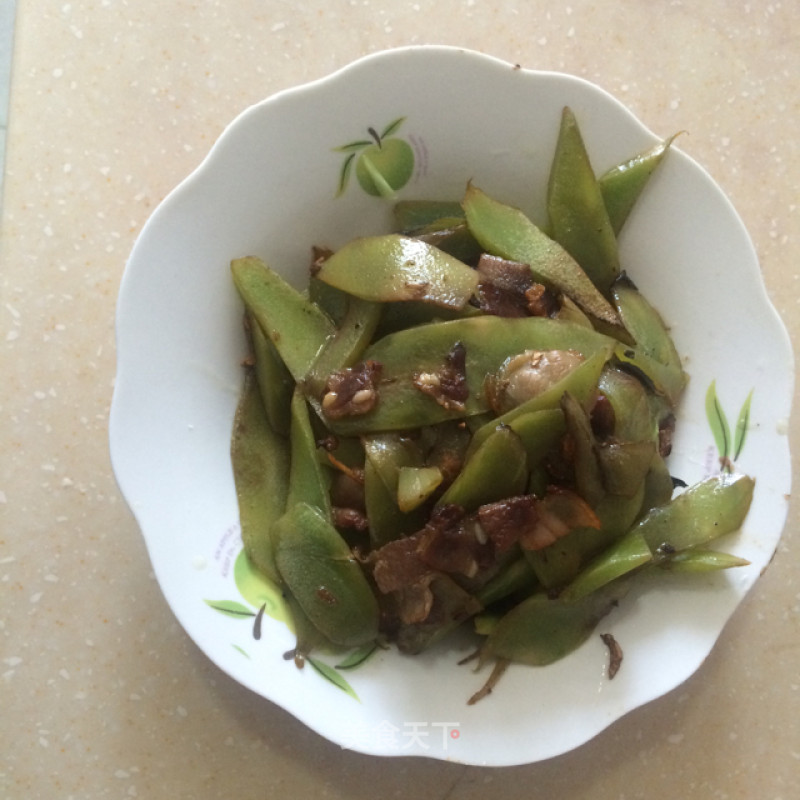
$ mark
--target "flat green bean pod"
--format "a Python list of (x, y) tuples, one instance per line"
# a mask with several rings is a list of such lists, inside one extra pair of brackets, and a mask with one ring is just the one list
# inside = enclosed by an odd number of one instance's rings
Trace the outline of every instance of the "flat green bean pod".
[(610, 289), (622, 322), (633, 338), (637, 347), (644, 356), (657, 362), (664, 367), (663, 375), (669, 375), (660, 379), (668, 388), (671, 394), (677, 394), (686, 382), (681, 360), (666, 326), (658, 312), (638, 290), (631, 280), (625, 275), (616, 281)]
[(334, 333), (333, 323), (319, 307), (305, 298), (276, 272), (268, 267), (262, 260), (255, 257), (247, 257), (234, 260), (231, 265), (234, 282), (248, 310), (275, 346), (292, 376), (298, 381), (305, 376), (328, 337)]
[(481, 655), (484, 660), (491, 658), (503, 659), (533, 666), (546, 666), (564, 657), (587, 639), (601, 619), (612, 610), (628, 587), (616, 586), (611, 590), (599, 592), (575, 602), (569, 602), (563, 598), (552, 598), (546, 593), (541, 592), (535, 593), (512, 609), (493, 627), (482, 648)]
[(361, 359), (375, 332), (381, 316), (382, 308), (380, 304), (350, 296), (347, 305), (347, 309), (333, 334), (328, 337), (314, 359), (307, 374), (303, 377), (302, 382), (305, 391), (318, 398), (322, 394), (327, 379), (331, 373), (351, 366)]
[(257, 382), (252, 372), (247, 372), (243, 393), (236, 412), (231, 443), (231, 458), (238, 503), (242, 539), (248, 558), (267, 577), (278, 584), (280, 580), (275, 562), (273, 524), (284, 512), (288, 490), (289, 443), (287, 439), (275, 433), (268, 421)]
[(345, 646), (353, 646), (374, 640), (378, 634), (378, 605), (367, 580), (345, 541), (319, 510), (305, 503), (296, 503), (276, 524), (277, 543), (276, 550), (276, 562), (281, 576), (306, 615), (321, 633), (333, 643)]
[(290, 374), (274, 345), (254, 318), (248, 314), (247, 326), (252, 345), (257, 380), (268, 421), (275, 432), (284, 435), (289, 431), (289, 409), (294, 383)]
[(599, 177), (598, 182), (613, 230), (618, 235), (654, 171), (662, 162), (674, 139), (676, 134), (645, 151), (637, 154), (608, 170)]
[(590, 162), (574, 113), (567, 106), (563, 110), (559, 135), (548, 184), (547, 203), (551, 234), (572, 256), (605, 296), (620, 271), (620, 263), (616, 237), (601, 190)]
[(331, 515), (330, 484), (330, 471), (322, 464), (317, 456), (317, 447), (305, 397), (300, 390), (296, 388), (291, 405), (291, 456), (287, 504), (289, 508), (302, 501), (315, 507), (330, 521)]
[(467, 461), (462, 471), (439, 500), (440, 505), (455, 504), (469, 511), (474, 511), (480, 505), (523, 493), (527, 480), (527, 454), (522, 440), (509, 426), (499, 426), (475, 451)]
[(422, 231), (430, 230), (431, 226), (436, 225), (443, 219), (452, 220), (464, 220), (464, 214), (460, 202), (449, 200), (399, 200), (393, 207), (395, 224), (398, 231), (406, 235), (414, 235)]
[(316, 277), (326, 283), (363, 299), (377, 302), (390, 301), (421, 301), (448, 308), (459, 309), (464, 307), (474, 293), (477, 286), (477, 273), (465, 264), (441, 250), (418, 239), (395, 234), (388, 234), (383, 236), (367, 237), (354, 240), (340, 249), (323, 263)]

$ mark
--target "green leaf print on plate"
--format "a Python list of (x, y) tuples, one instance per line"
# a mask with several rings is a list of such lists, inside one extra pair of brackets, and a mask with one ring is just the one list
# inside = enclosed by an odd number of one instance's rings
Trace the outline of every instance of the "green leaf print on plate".
[(349, 684), (336, 669), (323, 662), (318, 659), (306, 656), (306, 660), (314, 669), (319, 674), (338, 688), (345, 692), (356, 700), (360, 702), (360, 700), (355, 692)]
[(750, 412), (753, 393), (752, 388), (747, 396), (739, 412), (735, 426), (732, 430), (716, 391), (716, 381), (712, 381), (706, 393), (705, 406), (706, 414), (715, 442), (719, 457), (720, 467), (723, 472), (732, 472), (736, 461), (741, 455), (746, 439), (750, 418)]

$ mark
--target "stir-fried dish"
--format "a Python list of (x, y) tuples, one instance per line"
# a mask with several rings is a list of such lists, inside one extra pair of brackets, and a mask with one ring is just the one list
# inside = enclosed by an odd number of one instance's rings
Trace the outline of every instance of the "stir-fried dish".
[[(353, 240), (334, 252), (315, 246), (310, 257), (308, 290), (300, 292), (256, 256), (232, 261), (233, 279), (246, 307), (246, 330), (253, 348), (231, 442), (244, 548), (253, 566), (281, 587), (294, 619), (299, 657), (315, 648), (353, 647), (377, 640), (416, 655), (463, 625), (475, 630), (477, 659), (496, 665), (484, 695), (510, 662), (547, 665), (578, 647), (627, 591), (633, 576), (662, 569), (700, 571), (742, 565), (743, 560), (708, 548), (713, 539), (740, 528), (752, 500), (753, 479), (723, 472), (688, 488), (670, 474), (668, 462), (678, 405), (688, 377), (663, 319), (621, 266), (616, 238), (651, 174), (669, 151), (670, 139), (596, 178), (572, 111), (563, 114), (547, 190), (547, 222), (543, 227), (471, 183), (457, 200), (396, 202), (394, 233)], [(611, 636), (607, 641), (618, 669), (622, 651)]]

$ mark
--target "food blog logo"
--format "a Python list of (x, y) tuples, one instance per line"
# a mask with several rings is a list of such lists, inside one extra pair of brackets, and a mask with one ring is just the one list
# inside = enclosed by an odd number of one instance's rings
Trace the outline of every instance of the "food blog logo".
[(391, 750), (399, 752), (418, 748), (422, 750), (427, 750), (440, 745), (444, 752), (460, 739), (460, 723), (448, 721), (405, 721), (398, 726), (387, 719), (375, 724), (352, 722), (348, 724), (342, 746), (348, 749)]

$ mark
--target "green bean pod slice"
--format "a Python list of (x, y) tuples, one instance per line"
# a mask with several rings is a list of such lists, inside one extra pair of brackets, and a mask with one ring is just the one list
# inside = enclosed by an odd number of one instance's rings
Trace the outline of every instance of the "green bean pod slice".
[(678, 373), (682, 373), (682, 363), (668, 329), (659, 313), (626, 275), (619, 278), (612, 287), (612, 295), (622, 322), (635, 341), (638, 348), (646, 355)]
[(455, 480), (438, 500), (437, 505), (457, 504), (461, 506), (468, 512), (472, 512), (481, 505), (524, 493), (528, 477), (527, 454), (521, 439), (510, 427), (500, 426), (472, 454)]
[(537, 592), (513, 608), (494, 625), (481, 650), (482, 661), (492, 658), (502, 659), (532, 666), (544, 666), (559, 660), (573, 651), (586, 641), (601, 619), (613, 609), (628, 588), (619, 584), (575, 602), (569, 602), (561, 598), (551, 598), (547, 593)]
[(290, 430), (291, 450), (290, 472), (287, 504), (290, 508), (297, 503), (302, 502), (315, 506), (329, 522), (332, 514), (330, 495), (330, 470), (321, 463), (317, 450), (317, 444), (306, 399), (302, 391), (298, 387), (294, 393), (291, 406), (291, 426)]
[(423, 457), (417, 446), (409, 437), (393, 432), (364, 436), (362, 440), (366, 457), (365, 466), (365, 496), (366, 508), (372, 546), (377, 548), (405, 534), (409, 534), (421, 529), (425, 524), (427, 515), (423, 509), (416, 509), (410, 512), (404, 512), (399, 508), (398, 493), (400, 470), (405, 467), (423, 467)]
[(332, 642), (344, 646), (354, 646), (374, 640), (378, 634), (379, 611), (377, 601), (363, 572), (343, 538), (318, 509), (305, 503), (296, 503), (276, 524), (277, 533), (276, 562), (281, 576), (304, 612), (318, 630)]
[(395, 203), (393, 210), (394, 220), (396, 230), (403, 234), (412, 236), (423, 230), (429, 230), (433, 227), (441, 227), (440, 220), (464, 220), (464, 213), (459, 201), (441, 200), (402, 200)]
[(427, 511), (421, 507), (407, 513), (400, 510), (397, 500), (397, 491), (390, 491), (372, 459), (368, 457), (365, 463), (364, 474), (364, 488), (366, 512), (369, 524), (370, 544), (376, 549), (405, 535), (411, 534), (422, 529), (427, 521)]
[(750, 476), (721, 474), (706, 479), (692, 486), (665, 505), (654, 508), (609, 549), (596, 557), (565, 591), (566, 597), (577, 598), (591, 593), (624, 574), (652, 561), (656, 553), (663, 552), (674, 553), (701, 547), (718, 537), (736, 531), (741, 527), (751, 504), (755, 482)]
[(248, 325), (255, 363), (255, 372), (268, 421), (275, 432), (282, 435), (287, 435), (289, 428), (289, 410), (294, 384), (292, 377), (271, 340), (266, 336), (257, 321), (248, 312)]
[(381, 304), (351, 296), (343, 319), (333, 334), (326, 341), (319, 351), (302, 383), (304, 391), (316, 399), (321, 399), (328, 377), (333, 373), (351, 366), (359, 361), (372, 339), (382, 314)]
[(275, 562), (273, 525), (284, 512), (288, 493), (289, 445), (286, 438), (277, 434), (269, 424), (255, 375), (249, 370), (245, 377), (244, 388), (235, 414), (231, 444), (231, 459), (239, 512), (242, 539), (245, 551), (252, 564), (266, 577), (279, 584), (280, 578)]
[(644, 489), (643, 483), (636, 493), (629, 497), (606, 496), (595, 506), (594, 511), (600, 523), (600, 528), (581, 527), (573, 529), (568, 534), (542, 550), (524, 551), (525, 558), (544, 588), (550, 590), (562, 588), (572, 581), (586, 564), (624, 535), (634, 522), (641, 508)]
[(613, 581), (652, 561), (653, 553), (641, 531), (635, 530), (614, 543), (584, 568), (561, 595), (566, 600), (577, 600), (592, 594)]
[(693, 574), (713, 572), (737, 567), (748, 566), (751, 562), (743, 558), (725, 552), (707, 549), (691, 549), (678, 552), (659, 559), (658, 566), (671, 572)]
[(562, 113), (561, 124), (548, 182), (547, 205), (551, 236), (575, 259), (602, 294), (607, 296), (611, 285), (621, 270), (616, 237), (574, 113), (566, 106)]
[(741, 474), (718, 474), (692, 485), (665, 505), (654, 508), (641, 520), (633, 530), (640, 530), (653, 551), (667, 545), (673, 552), (703, 546), (718, 537), (736, 531), (741, 527), (751, 504), (756, 481), (751, 477)]
[(619, 164), (604, 173), (597, 179), (614, 233), (619, 234), (654, 171), (662, 162), (676, 135), (669, 138)]
[(324, 312), (306, 298), (260, 259), (255, 257), (244, 257), (230, 262), (235, 285), (247, 309), (273, 343), (294, 379), (298, 381), (305, 376), (326, 340), (334, 333), (334, 325)]
[(640, 441), (656, 441), (658, 436), (658, 425), (647, 389), (636, 376), (621, 369), (616, 365), (608, 364), (601, 374), (598, 384), (598, 390), (610, 403), (614, 416), (613, 436), (616, 440), (625, 442)]
[(447, 308), (460, 309), (466, 305), (477, 288), (478, 277), (475, 270), (441, 250), (420, 240), (396, 234), (358, 238), (349, 242), (324, 261), (316, 276), (320, 280), (363, 299), (376, 302), (397, 301), (422, 301)]

